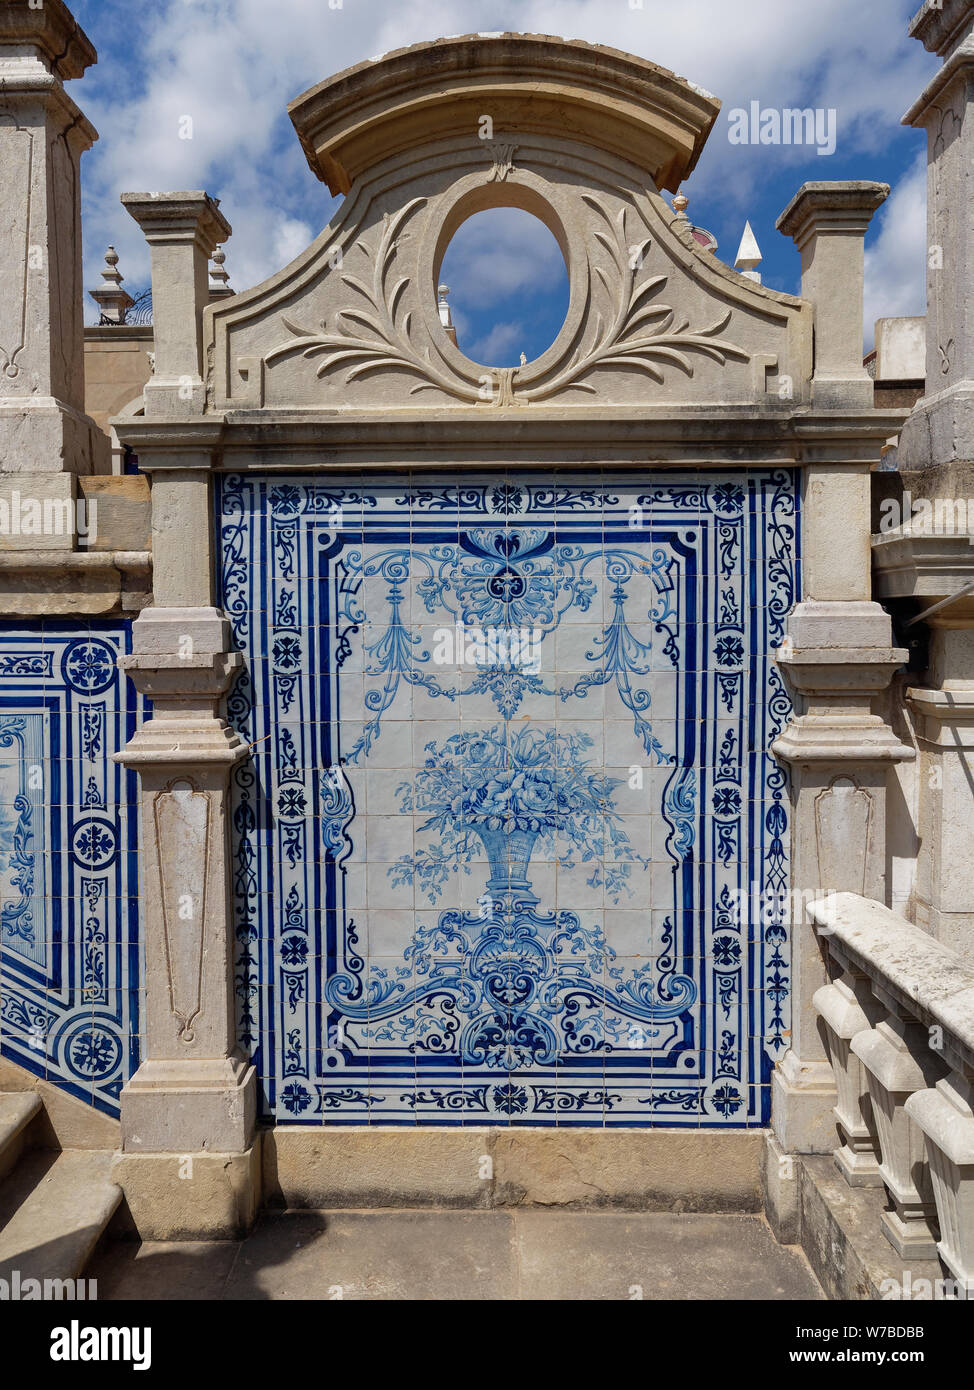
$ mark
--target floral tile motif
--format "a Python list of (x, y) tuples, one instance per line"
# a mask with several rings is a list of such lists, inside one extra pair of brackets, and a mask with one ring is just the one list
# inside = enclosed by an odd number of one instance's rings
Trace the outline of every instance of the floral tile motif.
[(129, 624), (0, 624), (0, 1034), (3, 1055), (104, 1111), (117, 1115), (119, 1091), (138, 1063), (139, 962), (136, 777), (113, 762), (110, 755), (124, 746), (135, 727), (139, 697), (117, 671), (117, 656), (129, 648)]
[(229, 698), (229, 717), (255, 752), (234, 774), (232, 855), (239, 1032), (258, 1065), (264, 1110), (279, 1122), (754, 1126), (767, 1122), (769, 1070), (786, 1045), (788, 1024), (787, 779), (767, 750), (789, 714), (789, 701), (770, 656), (797, 596), (797, 485), (791, 472), (600, 477), (597, 485), (515, 474), (454, 485), (419, 477), (382, 485), (297, 475), (224, 475), (217, 484), (222, 597), (246, 665)]

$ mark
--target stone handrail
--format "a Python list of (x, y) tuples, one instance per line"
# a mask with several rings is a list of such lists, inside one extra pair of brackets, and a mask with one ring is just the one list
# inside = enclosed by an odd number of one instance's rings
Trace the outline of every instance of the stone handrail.
[(903, 1260), (940, 1258), (968, 1298), (974, 1289), (974, 971), (954, 952), (884, 906), (854, 894), (840, 893), (818, 900), (807, 909), (829, 961), (831, 981), (816, 992), (813, 1002), (822, 1022), (837, 1089), (835, 1116), (841, 1141), (834, 1154), (838, 1168), (852, 1186), (885, 1186), (891, 1203), (881, 1219), (884, 1233)]

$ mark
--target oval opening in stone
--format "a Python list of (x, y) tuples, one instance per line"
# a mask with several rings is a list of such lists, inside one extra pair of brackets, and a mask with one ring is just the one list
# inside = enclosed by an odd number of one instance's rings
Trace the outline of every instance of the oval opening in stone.
[(531, 362), (542, 355), (556, 338), (564, 322), (569, 304), (569, 279), (562, 251), (551, 232), (537, 217), (518, 208), (506, 207), (478, 211), (460, 225), (446, 249), (440, 270), (439, 285), (449, 290), (438, 294), (441, 322), (464, 354), (473, 361), (488, 367), (508, 367)]

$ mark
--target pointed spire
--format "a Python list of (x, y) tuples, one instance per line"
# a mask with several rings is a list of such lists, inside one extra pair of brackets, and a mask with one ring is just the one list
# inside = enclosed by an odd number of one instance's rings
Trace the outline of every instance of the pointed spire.
[(749, 221), (746, 221), (744, 230), (734, 266), (742, 275), (756, 283), (761, 284), (761, 274), (755, 269), (761, 262), (763, 258)]
[(236, 294), (229, 285), (229, 275), (225, 268), (226, 254), (222, 246), (217, 244), (211, 257), (213, 264), (209, 270), (210, 286), (210, 302), (232, 296)]
[(100, 306), (100, 324), (120, 326), (125, 324), (128, 311), (134, 303), (132, 297), (122, 288), (123, 278), (117, 269), (119, 258), (113, 245), (109, 245), (105, 258), (106, 268), (101, 271), (102, 284), (96, 289), (89, 292), (92, 299)]
[(455, 345), (457, 341), (456, 330), (452, 318), (451, 309), (447, 298), (450, 293), (450, 287), (444, 284), (440, 284), (437, 291), (438, 295), (438, 300), (437, 304), (440, 321), (448, 336)]

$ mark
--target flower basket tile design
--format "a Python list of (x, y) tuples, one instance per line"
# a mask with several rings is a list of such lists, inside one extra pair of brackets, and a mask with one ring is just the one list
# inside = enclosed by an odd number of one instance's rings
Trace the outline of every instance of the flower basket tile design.
[(0, 624), (0, 1033), (3, 1056), (101, 1110), (117, 1116), (120, 1090), (139, 1062), (139, 903), (137, 885), (138, 832), (136, 778), (111, 760), (135, 730), (140, 698), (118, 672), (116, 659), (130, 648), (129, 623), (92, 621), (84, 624), (44, 622), (25, 627)]
[(797, 594), (798, 496), (795, 474), (781, 471), (556, 479), (518, 473), (451, 484), (416, 474), (388, 483), (277, 474), (221, 475), (216, 486), (223, 603), (246, 663), (228, 701), (228, 715), (254, 752), (233, 774), (232, 863), (239, 1035), (258, 1065), (264, 1111), (279, 1123), (409, 1124), (760, 1125), (768, 1121), (770, 1071), (788, 1040), (787, 776), (768, 751), (791, 709), (772, 655)]

